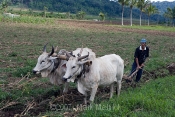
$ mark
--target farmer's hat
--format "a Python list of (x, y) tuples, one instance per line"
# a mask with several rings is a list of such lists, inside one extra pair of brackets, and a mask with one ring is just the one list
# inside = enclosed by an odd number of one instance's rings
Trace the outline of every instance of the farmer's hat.
[(147, 40), (143, 38), (140, 40), (140, 43), (146, 43)]

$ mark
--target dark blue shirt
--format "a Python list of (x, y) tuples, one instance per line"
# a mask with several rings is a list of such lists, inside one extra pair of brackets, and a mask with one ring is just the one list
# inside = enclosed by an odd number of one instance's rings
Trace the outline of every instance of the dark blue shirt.
[[(141, 49), (141, 46), (140, 46), (136, 48), (134, 56), (136, 58), (138, 58), (139, 65), (140, 65), (145, 62), (146, 58), (149, 57), (149, 48), (147, 47), (146, 46), (144, 50)], [(134, 60), (136, 63), (135, 59)]]

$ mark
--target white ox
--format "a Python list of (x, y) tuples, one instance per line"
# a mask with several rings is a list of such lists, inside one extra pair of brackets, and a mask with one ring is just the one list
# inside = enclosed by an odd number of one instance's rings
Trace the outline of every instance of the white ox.
[(114, 92), (113, 86), (114, 88), (114, 82), (117, 82), (117, 93), (118, 97), (120, 95), (122, 76), (123, 78), (124, 67), (124, 63), (123, 59), (119, 56), (115, 54), (109, 54), (111, 55), (107, 55), (97, 58), (93, 56), (89, 56), (89, 59), (85, 61), (79, 61), (77, 57), (70, 57), (67, 63), (66, 64), (67, 69), (65, 75), (62, 77), (65, 79), (71, 79), (73, 75), (74, 76), (79, 76), (82, 72), (84, 67), (82, 66), (88, 66), (89, 68), (89, 70), (85, 70), (84, 74), (78, 79), (78, 91), (84, 95), (85, 96), (84, 100), (85, 102), (83, 103), (87, 104), (86, 98), (87, 96), (87, 91), (90, 91), (91, 93), (90, 98), (90, 102), (93, 102), (97, 91), (98, 86), (109, 86), (110, 84), (110, 99), (113, 95), (113, 90)]
[[(58, 56), (55, 52), (54, 54), (54, 50), (53, 46), (52, 49), (51, 53), (47, 53), (46, 50), (46, 45), (44, 46), (43, 53), (39, 56), (38, 61), (36, 65), (33, 70), (34, 75), (35, 74), (40, 74), (41, 72), (42, 77), (49, 77), (51, 83), (55, 85), (64, 85), (64, 88), (63, 93), (66, 93), (68, 90), (68, 86), (69, 86), (68, 82), (65, 82), (62, 78), (65, 73), (66, 69), (66, 66), (67, 60), (61, 60), (63, 59), (67, 59), (65, 55), (63, 55), (67, 52), (64, 50), (60, 50), (58, 54)], [(77, 48), (74, 52), (73, 50), (73, 55), (78, 56), (78, 54), (87, 55), (89, 51), (90, 53), (91, 51), (92, 50), (87, 50), (87, 48)], [(83, 54), (82, 52), (83, 49)]]

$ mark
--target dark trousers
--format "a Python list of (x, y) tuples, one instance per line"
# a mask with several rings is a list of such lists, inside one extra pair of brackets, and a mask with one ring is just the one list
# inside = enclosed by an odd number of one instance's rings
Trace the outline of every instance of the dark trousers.
[[(143, 68), (141, 69), (139, 69), (136, 75), (136, 80), (134, 81), (138, 82), (140, 79), (142, 75)], [(130, 75), (134, 72), (135, 72), (136, 68), (137, 70), (137, 65), (135, 61), (132, 65), (132, 67)]]

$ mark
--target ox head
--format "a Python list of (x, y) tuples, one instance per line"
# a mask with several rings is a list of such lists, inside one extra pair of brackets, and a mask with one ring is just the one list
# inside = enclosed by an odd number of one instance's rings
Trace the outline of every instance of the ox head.
[[(50, 73), (54, 70), (55, 64), (55, 63), (59, 64), (57, 59), (63, 57), (61, 56), (56, 56), (56, 53), (54, 53), (54, 49), (52, 45), (52, 49), (50, 53), (48, 53), (46, 52), (46, 48), (47, 44), (46, 44), (43, 49), (43, 53), (39, 56), (37, 63), (33, 70), (34, 75), (35, 74), (40, 74), (41, 72), (42, 77), (47, 77), (49, 73)], [(62, 58), (65, 59), (67, 58)]]
[(92, 61), (87, 60), (81, 61), (83, 59), (88, 57), (89, 56), (89, 52), (88, 55), (83, 56), (79, 57), (81, 56), (77, 57), (75, 57), (68, 55), (69, 56), (70, 56), (66, 64), (66, 72), (64, 76), (63, 75), (63, 80), (70, 82), (69, 81), (68, 79), (70, 79), (73, 83), (75, 79), (79, 74), (80, 76), (81, 71), (82, 73), (83, 66), (84, 64), (88, 64), (88, 65), (92, 64)]

